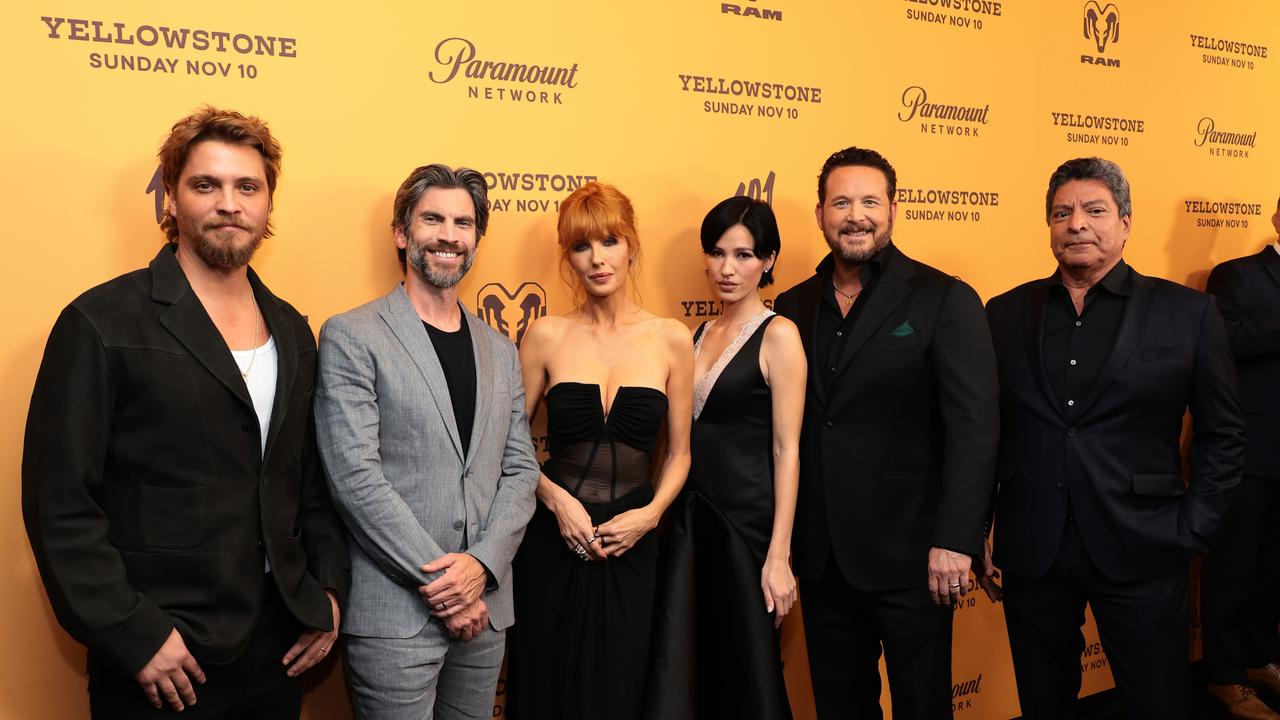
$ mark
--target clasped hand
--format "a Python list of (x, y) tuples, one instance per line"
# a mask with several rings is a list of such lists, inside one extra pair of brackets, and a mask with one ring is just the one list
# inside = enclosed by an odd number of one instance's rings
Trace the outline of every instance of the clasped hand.
[(474, 557), (465, 553), (450, 553), (420, 567), (425, 573), (443, 573), (426, 585), (418, 587), (420, 595), (432, 614), (443, 622), (451, 637), (456, 639), (469, 640), (480, 634), (488, 624), (487, 606), (482, 597), (488, 574), (483, 565)]

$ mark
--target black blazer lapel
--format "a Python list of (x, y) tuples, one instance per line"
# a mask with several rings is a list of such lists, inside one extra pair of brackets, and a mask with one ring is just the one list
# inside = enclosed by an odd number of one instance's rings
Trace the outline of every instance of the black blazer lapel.
[(150, 264), (149, 268), (152, 276), (152, 299), (170, 306), (160, 313), (160, 322), (213, 376), (250, 409), (253, 405), (247, 388), (227, 345), (188, 282), (170, 247), (165, 246)]
[(298, 362), (298, 350), (294, 329), (290, 327), (279, 307), (279, 301), (262, 283), (251, 267), (248, 271), (248, 277), (266, 325), (274, 339), (277, 353), (277, 376), (275, 397), (265, 447), (264, 459), (272, 452), (275, 440), (286, 417), (293, 384), (297, 374)]
[(891, 253), (890, 258), (855, 321), (836, 368), (833, 378), (838, 379), (856, 355), (897, 306), (914, 290), (908, 281), (916, 275), (912, 262), (899, 251)]
[(818, 371), (818, 361), (815, 356), (816, 338), (816, 317), (821, 289), (821, 274), (811, 277), (795, 289), (796, 301), (796, 315), (793, 319), (796, 323), (809, 364), (809, 385), (814, 391), (819, 401), (826, 404), (826, 393), (824, 384), (815, 380), (821, 376)]
[(1155, 305), (1154, 283), (1150, 279), (1132, 270), (1132, 293), (1125, 305), (1125, 311), (1112, 353), (1099, 376), (1098, 381), (1079, 409), (1080, 417), (1084, 416), (1109, 386), (1120, 370), (1129, 360), (1144, 335)]
[(1259, 254), (1262, 263), (1266, 266), (1269, 273), (1273, 280), (1280, 285), (1280, 254), (1272, 246), (1267, 246)]
[(1065, 420), (1063, 410), (1052, 394), (1042, 358), (1042, 324), (1045, 304), (1048, 300), (1049, 288), (1055, 276), (1051, 276), (1033, 284), (1029, 290), (1026, 302), (1022, 303), (1024, 341), (1029, 371), (1036, 379), (1042, 394), (1048, 404)]

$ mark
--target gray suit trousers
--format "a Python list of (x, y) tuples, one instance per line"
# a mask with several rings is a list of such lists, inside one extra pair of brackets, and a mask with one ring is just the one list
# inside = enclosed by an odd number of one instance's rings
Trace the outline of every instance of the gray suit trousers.
[(470, 641), (452, 640), (440, 621), (432, 618), (416, 636), (406, 639), (393, 639), (345, 635), (346, 675), (355, 716), (361, 720), (455, 720), (493, 718), (495, 692), (505, 648), (505, 632), (488, 628)]

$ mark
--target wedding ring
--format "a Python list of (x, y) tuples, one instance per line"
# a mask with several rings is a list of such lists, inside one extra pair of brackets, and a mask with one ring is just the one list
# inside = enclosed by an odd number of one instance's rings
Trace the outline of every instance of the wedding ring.
[(948, 586), (951, 588), (956, 589), (957, 589), (961, 587), (961, 585), (959, 584), (952, 584)]

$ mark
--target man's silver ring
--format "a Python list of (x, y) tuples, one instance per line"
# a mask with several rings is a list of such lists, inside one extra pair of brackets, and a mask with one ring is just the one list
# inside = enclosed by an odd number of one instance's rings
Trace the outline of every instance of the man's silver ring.
[(948, 586), (951, 588), (956, 589), (957, 589), (961, 587), (961, 585), (959, 584), (952, 584)]
[(448, 605), (447, 606), (447, 601), (441, 601), (438, 608), (439, 610), (443, 610), (447, 609)]

